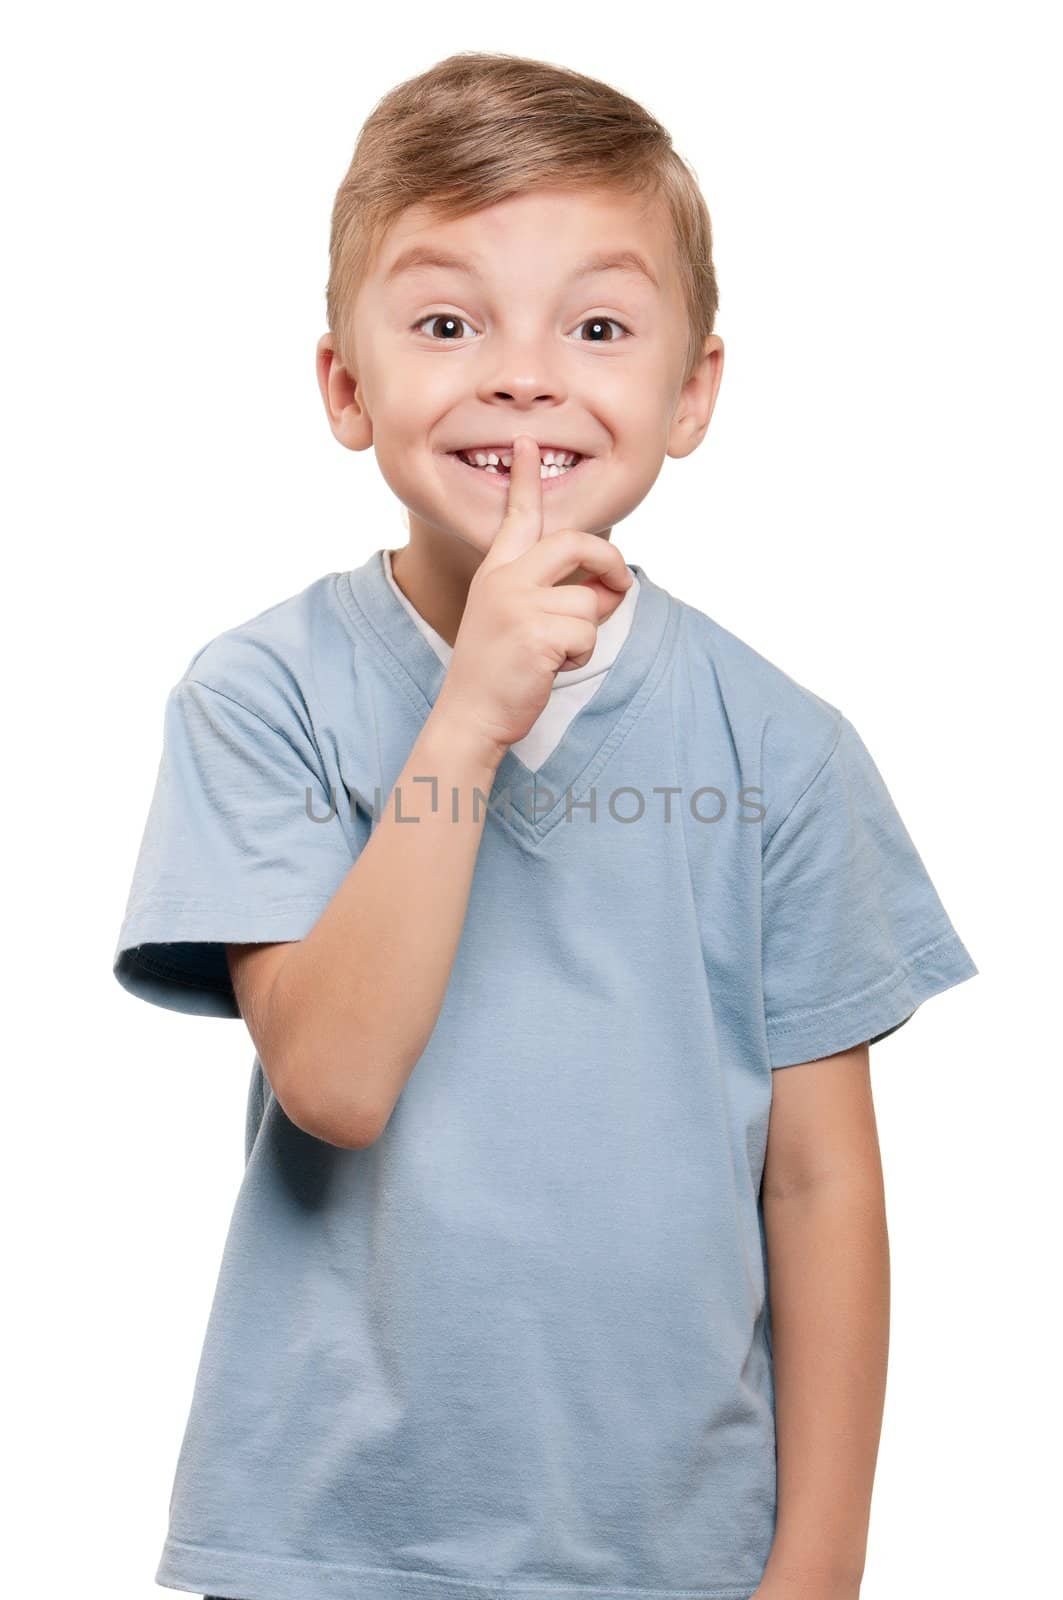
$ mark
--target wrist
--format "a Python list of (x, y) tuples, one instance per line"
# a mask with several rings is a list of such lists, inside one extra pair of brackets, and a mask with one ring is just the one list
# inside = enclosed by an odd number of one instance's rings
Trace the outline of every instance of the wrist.
[(493, 778), (501, 761), (506, 753), (508, 745), (486, 734), (483, 729), (438, 701), (424, 724), (420, 738), (428, 750), (436, 752), (450, 765), (457, 763), (475, 775)]

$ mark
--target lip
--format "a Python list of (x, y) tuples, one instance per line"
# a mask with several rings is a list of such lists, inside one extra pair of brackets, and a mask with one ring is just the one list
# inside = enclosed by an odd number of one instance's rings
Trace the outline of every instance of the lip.
[[(498, 443), (477, 444), (461, 447), (466, 453), (511, 452), (514, 447), (512, 442)], [(580, 455), (585, 454), (566, 445), (552, 444), (548, 442), (537, 445), (539, 452), (550, 451), (554, 452), (569, 453)]]
[[(456, 451), (445, 453), (447, 459), (455, 464), (460, 471), (469, 473), (470, 478), (483, 480), (489, 492), (497, 492), (506, 489), (510, 480), (510, 474), (504, 474), (471, 467), (460, 458)], [(582, 473), (586, 466), (596, 458), (584, 455), (575, 466), (559, 475), (539, 479), (543, 493), (554, 491), (562, 483)], [(510, 449), (510, 445), (500, 447), (483, 447)], [(552, 447), (546, 446), (539, 448), (548, 449)]]

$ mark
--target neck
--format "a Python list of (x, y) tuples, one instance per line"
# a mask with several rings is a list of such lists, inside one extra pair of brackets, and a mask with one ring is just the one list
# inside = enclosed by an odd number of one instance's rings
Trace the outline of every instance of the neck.
[[(413, 524), (412, 515), (409, 544), (391, 552), (391, 570), (395, 583), (421, 617), (453, 648), (464, 611), (470, 584), (483, 559), (483, 553), (461, 539)], [(583, 583), (591, 574), (579, 566), (558, 584)]]
[(453, 648), (464, 611), (470, 582), (482, 559), (481, 554), (457, 539), (429, 540), (411, 535), (410, 543), (391, 553), (391, 568), (395, 583), (419, 615)]

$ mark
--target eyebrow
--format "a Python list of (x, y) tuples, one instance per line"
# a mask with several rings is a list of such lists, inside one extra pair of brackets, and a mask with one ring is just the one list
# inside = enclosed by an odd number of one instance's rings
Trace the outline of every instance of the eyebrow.
[[(466, 260), (442, 248), (419, 245), (413, 245), (402, 251), (385, 274), (385, 282), (390, 282), (402, 274), (435, 268), (453, 270), (472, 277), (480, 277), (476, 257)], [(589, 257), (572, 271), (571, 281), (610, 271), (615, 271), (642, 276), (659, 289), (658, 280), (646, 261), (636, 250), (625, 250), (599, 252)]]

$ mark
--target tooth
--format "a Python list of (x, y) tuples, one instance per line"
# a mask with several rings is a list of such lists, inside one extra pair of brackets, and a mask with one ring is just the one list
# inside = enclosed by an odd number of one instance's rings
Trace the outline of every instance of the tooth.
[(493, 452), (487, 452), (487, 460), (489, 463), (497, 465), (499, 461), (499, 457), (497, 453)]
[(474, 458), (478, 466), (482, 467), (486, 466), (488, 458), (482, 451), (476, 451)]
[(554, 464), (555, 458), (555, 452), (552, 450), (547, 450), (542, 453), (542, 463), (548, 466)]

